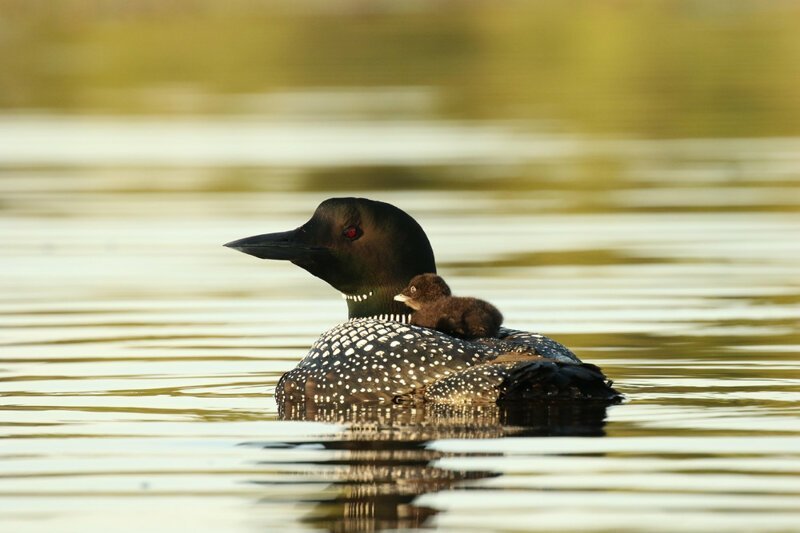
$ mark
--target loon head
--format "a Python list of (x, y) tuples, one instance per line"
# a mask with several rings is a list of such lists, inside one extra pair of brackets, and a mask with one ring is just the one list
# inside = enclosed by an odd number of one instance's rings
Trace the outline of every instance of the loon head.
[(407, 286), (398, 294), (394, 296), (394, 299), (403, 303), (412, 309), (419, 310), (426, 305), (438, 300), (451, 296), (452, 292), (446, 283), (443, 278), (433, 273), (425, 273), (416, 276), (410, 280)]
[(230, 242), (226, 246), (263, 259), (287, 260), (322, 279), (341, 292), (347, 301), (349, 318), (354, 318), (385, 314), (405, 314), (409, 310), (402, 304), (393, 300), (393, 296), (402, 290), (415, 275), (436, 271), (434, 256), (428, 238), (418, 223), (409, 215), (393, 205), (362, 198), (332, 198), (322, 202), (317, 208), (310, 220), (298, 228), (290, 231), (258, 235)]

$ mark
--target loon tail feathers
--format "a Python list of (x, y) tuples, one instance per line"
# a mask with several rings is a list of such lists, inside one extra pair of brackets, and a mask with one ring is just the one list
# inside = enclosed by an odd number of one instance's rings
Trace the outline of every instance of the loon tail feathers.
[(581, 363), (565, 363), (527, 354), (506, 354), (491, 362), (470, 367), (440, 379), (425, 388), (403, 398), (395, 398), (395, 402), (414, 401), (426, 401), (435, 403), (456, 404), (539, 402), (553, 400), (593, 400), (616, 404), (624, 397), (611, 387), (611, 383), (596, 365)]
[(505, 380), (499, 388), (498, 402), (506, 402), (553, 399), (596, 400), (611, 402), (620, 402), (624, 397), (611, 386), (612, 382), (606, 378), (598, 366), (586, 363), (574, 364), (556, 362), (543, 359), (537, 359), (518, 363), (509, 369)]

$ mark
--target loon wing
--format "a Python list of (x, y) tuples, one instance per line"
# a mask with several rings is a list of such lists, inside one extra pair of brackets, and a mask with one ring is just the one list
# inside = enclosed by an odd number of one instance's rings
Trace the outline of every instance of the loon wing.
[(280, 406), (285, 401), (313, 402), (318, 404), (376, 402), (388, 403), (406, 400), (454, 403), (479, 403), (550, 398), (611, 399), (621, 398), (596, 366), (584, 364), (567, 348), (545, 336), (503, 328), (497, 338), (468, 341), (450, 336), (438, 331), (400, 323), (360, 317), (341, 324), (322, 334), (296, 367), (282, 376), (276, 389), (276, 400)]
[(501, 327), (497, 338), (490, 338), (480, 339), (479, 342), (491, 345), (505, 352), (526, 353), (533, 354), (562, 363), (581, 363), (580, 359), (570, 350), (560, 343), (541, 334)]
[(516, 360), (501, 361), (502, 356), (496, 360), (458, 372), (437, 381), (424, 390), (422, 397), (425, 401), (455, 405), (475, 403), (500, 403), (549, 400), (597, 400), (617, 403), (622, 397), (611, 385), (599, 368), (594, 365), (582, 363), (562, 363), (539, 356), (520, 357)]

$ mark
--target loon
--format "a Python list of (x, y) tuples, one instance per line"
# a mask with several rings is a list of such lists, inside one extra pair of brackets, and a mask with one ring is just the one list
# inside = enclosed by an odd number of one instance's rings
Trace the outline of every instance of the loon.
[(251, 236), (224, 245), (258, 258), (290, 261), (340, 291), (348, 306), (348, 320), (322, 334), (295, 368), (282, 375), (274, 393), (277, 404), (343, 405), (361, 403), (410, 403), (433, 402), (456, 405), (537, 400), (600, 400), (613, 403), (623, 399), (598, 367), (583, 362), (565, 346), (540, 334), (502, 328), (494, 336), (473, 340), (460, 339), (442, 332), (410, 324), (410, 310), (395, 298), (417, 274), (436, 273), (434, 254), (426, 234), (414, 218), (392, 204), (361, 198), (331, 198), (320, 203), (310, 220), (294, 230)]
[(468, 297), (454, 297), (449, 287), (442, 277), (432, 273), (426, 273), (414, 277), (403, 291), (394, 297), (395, 300), (403, 302), (409, 307), (415, 310), (411, 317), (411, 324), (433, 329), (468, 340), (486, 337), (496, 337), (503, 320), (502, 314), (492, 305), (485, 301)]

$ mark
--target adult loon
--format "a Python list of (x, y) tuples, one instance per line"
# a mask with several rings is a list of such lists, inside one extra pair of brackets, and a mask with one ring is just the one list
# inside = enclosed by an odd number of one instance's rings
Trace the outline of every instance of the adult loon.
[(347, 303), (349, 320), (322, 334), (299, 364), (280, 378), (275, 394), (279, 408), (284, 402), (340, 405), (357, 402), (393, 403), (426, 401), (455, 404), (504, 402), (550, 399), (583, 399), (615, 402), (622, 398), (597, 366), (584, 363), (566, 347), (542, 335), (502, 328), (496, 337), (467, 341), (438, 331), (408, 324), (411, 310), (394, 298), (416, 275), (436, 272), (434, 254), (425, 232), (411, 216), (391, 204), (362, 198), (331, 198), (320, 203), (310, 220), (295, 230), (252, 236), (224, 245), (262, 259), (288, 260), (339, 290)]

